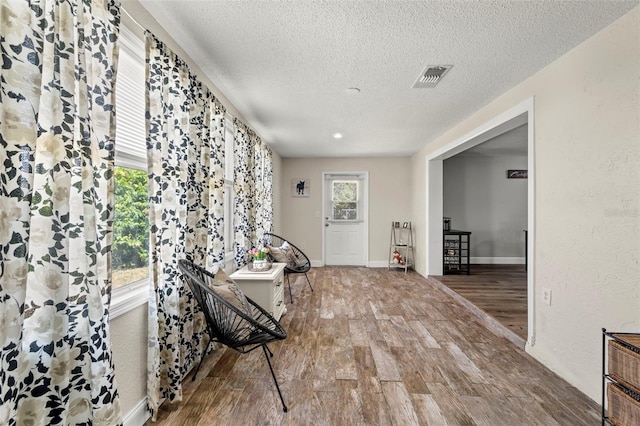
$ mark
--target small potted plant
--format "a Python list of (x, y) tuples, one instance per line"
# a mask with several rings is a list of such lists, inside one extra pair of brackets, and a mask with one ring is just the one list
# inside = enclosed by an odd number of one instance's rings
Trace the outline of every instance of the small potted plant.
[(249, 270), (260, 271), (269, 270), (271, 267), (271, 263), (268, 258), (269, 248), (258, 247), (260, 248), (253, 248), (247, 252), (251, 258), (251, 262), (249, 266)]

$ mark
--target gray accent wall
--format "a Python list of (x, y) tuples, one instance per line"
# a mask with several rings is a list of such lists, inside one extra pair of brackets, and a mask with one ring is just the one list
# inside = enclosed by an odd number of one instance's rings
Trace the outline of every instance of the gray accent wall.
[[(443, 166), (443, 215), (451, 218), (452, 229), (471, 231), (471, 263), (524, 263), (525, 251), (525, 238), (523, 230), (527, 228), (527, 179), (507, 179), (507, 169), (527, 169), (527, 155), (483, 155), (463, 153), (445, 160)], [(523, 136), (516, 132), (500, 136), (516, 138)], [(526, 130), (524, 142), (526, 145)], [(514, 144), (521, 142), (514, 140)]]

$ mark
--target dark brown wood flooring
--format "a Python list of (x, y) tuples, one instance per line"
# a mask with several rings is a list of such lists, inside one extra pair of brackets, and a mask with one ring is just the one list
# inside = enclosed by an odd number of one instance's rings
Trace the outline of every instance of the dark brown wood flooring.
[(312, 269), (310, 276), (315, 292), (310, 291), (303, 277), (298, 277), (293, 286), (294, 304), (288, 304), (288, 313), (280, 320), (288, 333), (287, 340), (272, 344), (274, 368), (290, 412), (284, 414), (261, 350), (244, 356), (228, 349), (218, 349), (206, 358), (194, 383), (189, 375), (184, 381), (183, 400), (161, 406), (156, 424), (149, 421), (148, 425), (515, 425), (599, 425), (599, 406), (506, 339), (484, 326), (475, 315), (439, 287), (433, 278), (426, 279), (413, 272), (386, 269), (325, 267)]
[(433, 277), (490, 317), (494, 319), (517, 337), (512, 339), (523, 348), (527, 337), (527, 280), (524, 265), (471, 265), (471, 275), (459, 275), (455, 274)]

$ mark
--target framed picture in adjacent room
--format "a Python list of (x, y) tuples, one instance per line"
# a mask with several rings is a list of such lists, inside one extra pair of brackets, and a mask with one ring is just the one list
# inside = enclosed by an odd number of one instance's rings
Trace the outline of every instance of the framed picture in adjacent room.
[(310, 178), (294, 178), (291, 182), (291, 197), (309, 197), (310, 191)]
[(527, 179), (528, 177), (528, 170), (507, 170), (507, 178), (510, 179)]

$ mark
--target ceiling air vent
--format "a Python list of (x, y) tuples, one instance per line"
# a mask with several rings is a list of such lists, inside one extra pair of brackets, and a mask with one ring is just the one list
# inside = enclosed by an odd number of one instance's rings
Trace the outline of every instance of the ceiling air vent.
[(437, 66), (428, 66), (420, 75), (417, 80), (412, 87), (415, 88), (433, 88), (441, 81), (444, 76), (452, 67), (452, 65), (439, 65)]

